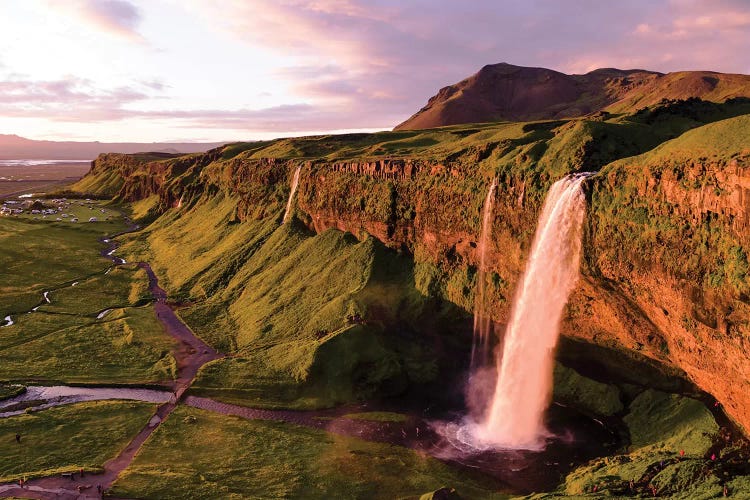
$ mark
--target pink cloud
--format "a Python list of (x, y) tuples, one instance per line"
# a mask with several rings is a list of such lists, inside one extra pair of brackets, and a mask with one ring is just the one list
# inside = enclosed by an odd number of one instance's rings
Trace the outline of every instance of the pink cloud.
[[(664, 72), (697, 69), (737, 72), (750, 72), (747, 56), (750, 37), (750, 3), (746, 0), (630, 0), (626, 2), (607, 2), (599, 0), (524, 0), (456, 2), (445, 0), (215, 0), (183, 0), (195, 17), (218, 32), (293, 60), (289, 67), (277, 71), (275, 77), (296, 93), (293, 104), (262, 109), (138, 111), (138, 104), (170, 90), (160, 82), (145, 82), (115, 89), (95, 89), (90, 82), (70, 80), (58, 82), (28, 82), (25, 89), (11, 82), (0, 83), (0, 112), (15, 116), (47, 113), (56, 120), (118, 120), (128, 117), (168, 120), (180, 127), (229, 127), (245, 130), (294, 131), (393, 126), (417, 110), (440, 88), (470, 75), (486, 64), (501, 62), (531, 66), (542, 66), (566, 72), (583, 73), (600, 67), (641, 68)], [(71, 0), (52, 4), (99, 30), (131, 39), (141, 39), (138, 30), (142, 16), (135, 4), (124, 0)]]
[(134, 4), (126, 0), (68, 0), (64, 2), (60, 2), (49, 0), (46, 5), (64, 13), (78, 18), (90, 26), (100, 31), (140, 42), (144, 41), (142, 36), (137, 30), (142, 18), (140, 11)]
[(307, 2), (300, 0), (218, 0), (210, 6), (196, 1), (191, 5), (220, 30), (228, 31), (247, 43), (297, 58), (301, 63), (278, 74), (288, 81), (301, 98), (319, 102), (348, 102), (352, 113), (368, 118), (362, 112), (376, 108), (377, 116), (406, 117), (424, 104), (440, 87), (461, 80), (486, 64), (504, 61), (520, 65), (543, 66), (567, 72), (586, 72), (600, 67), (641, 68), (665, 72), (687, 69), (712, 69), (729, 72), (747, 71), (747, 42), (750, 38), (750, 3), (743, 0), (634, 0), (623, 2), (537, 0), (533, 2), (477, 0), (468, 4), (443, 0), (403, 2), (392, 0), (322, 0)]

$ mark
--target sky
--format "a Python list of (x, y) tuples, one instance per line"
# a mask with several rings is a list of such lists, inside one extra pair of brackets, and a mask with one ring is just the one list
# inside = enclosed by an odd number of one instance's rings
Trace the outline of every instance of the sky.
[(314, 133), (390, 129), (421, 108), (441, 87), (458, 82), (488, 64), (506, 62), (519, 65), (545, 67), (568, 73), (584, 73), (599, 67), (638, 68), (660, 71), (702, 70), (750, 74), (750, 0), (369, 0), (0, 0), (0, 132), (36, 139), (122, 141), (210, 141), (253, 140)]

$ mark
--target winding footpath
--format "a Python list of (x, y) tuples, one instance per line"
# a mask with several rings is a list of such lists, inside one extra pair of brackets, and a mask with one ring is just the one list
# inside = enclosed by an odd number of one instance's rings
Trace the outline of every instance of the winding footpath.
[[(173, 393), (167, 402), (160, 405), (148, 423), (117, 456), (104, 464), (104, 472), (99, 474), (90, 474), (83, 477), (76, 475), (74, 479), (57, 476), (28, 480), (22, 489), (18, 484), (0, 485), (0, 497), (9, 497), (64, 500), (75, 499), (100, 498), (97, 485), (104, 491), (110, 487), (125, 468), (130, 464), (145, 441), (173, 411), (203, 365), (224, 356), (196, 337), (193, 333), (179, 318), (167, 303), (167, 293), (158, 285), (158, 280), (148, 263), (143, 262), (138, 265), (148, 273), (150, 290), (155, 300), (154, 306), (157, 317), (167, 334), (179, 342), (173, 353), (177, 363), (177, 376), (172, 385)], [(115, 266), (124, 264), (125, 260), (113, 255), (116, 245), (110, 240), (121, 234), (138, 230), (138, 226), (133, 225), (130, 230), (101, 240), (110, 247), (102, 251), (102, 255), (112, 259)], [(44, 297), (45, 301), (50, 301), (45, 293)]]

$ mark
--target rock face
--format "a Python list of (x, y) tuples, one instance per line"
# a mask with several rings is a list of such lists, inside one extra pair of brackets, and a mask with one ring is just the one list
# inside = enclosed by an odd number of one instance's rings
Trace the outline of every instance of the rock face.
[[(602, 135), (587, 135), (587, 142), (580, 139), (582, 131), (598, 130), (603, 124), (575, 122), (551, 125), (551, 131), (518, 128), (518, 138), (465, 143), (462, 133), (458, 152), (446, 152), (444, 144), (417, 155), (332, 159), (328, 157), (266, 157), (256, 151), (224, 159), (221, 150), (164, 161), (141, 162), (135, 169), (119, 155), (101, 156), (89, 175), (98, 176), (108, 164), (122, 176), (121, 197), (132, 201), (156, 194), (163, 212), (183, 198), (187, 207), (219, 195), (237, 205), (231, 225), (257, 219), (281, 218), (294, 168), (302, 164), (295, 214), (309, 229), (318, 233), (334, 228), (354, 234), (359, 240), (372, 237), (413, 260), (415, 286), (422, 295), (471, 311), (479, 257), (477, 249), (482, 203), (492, 178), (499, 180), (487, 260), (490, 264), (488, 294), (494, 298), (490, 313), (499, 326), (507, 321), (515, 286), (522, 272), (547, 187), (564, 174), (584, 168), (602, 169), (585, 184), (590, 203), (585, 226), (583, 276), (569, 303), (563, 325), (563, 335), (650, 358), (682, 374), (716, 397), (743, 428), (750, 429), (750, 274), (750, 150), (744, 140), (750, 132), (750, 114), (696, 128), (650, 152), (603, 165)], [(563, 162), (560, 144), (576, 144)], [(609, 137), (619, 129), (607, 125), (604, 129)], [(638, 78), (652, 80), (660, 75), (642, 74)], [(342, 137), (337, 147), (352, 147)], [(629, 156), (622, 149), (612, 155)]]
[(663, 99), (684, 99), (695, 97), (709, 101), (722, 102), (731, 97), (750, 97), (750, 76), (704, 72), (681, 72), (665, 74), (641, 70), (600, 69), (581, 75), (569, 75), (543, 68), (522, 67), (501, 63), (483, 67), (479, 72), (460, 82), (443, 88), (428, 101), (427, 105), (407, 120), (397, 126), (395, 130), (414, 130), (459, 124), (498, 121), (523, 121), (566, 118), (587, 115), (598, 111), (631, 112), (657, 103)]

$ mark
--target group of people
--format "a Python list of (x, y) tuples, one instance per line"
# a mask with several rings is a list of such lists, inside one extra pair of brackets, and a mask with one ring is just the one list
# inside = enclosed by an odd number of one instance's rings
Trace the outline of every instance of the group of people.
[[(19, 479), (18, 483), (20, 488), (24, 489), (27, 485), (27, 480), (24, 476), (24, 478)], [(82, 491), (91, 487), (91, 485), (78, 485), (76, 488), (79, 493), (83, 492)], [(67, 473), (62, 476), (67, 477), (74, 481), (75, 479), (75, 472)], [(22, 437), (20, 433), (15, 433), (15, 441), (20, 444), (22, 440)], [(97, 484), (96, 488), (99, 495), (101, 495), (103, 491), (101, 484)], [(81, 478), (85, 477), (84, 476), (84, 469), (80, 467), (78, 472)]]

